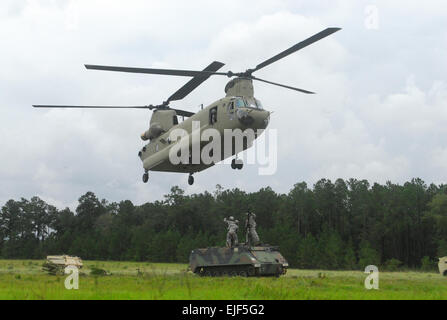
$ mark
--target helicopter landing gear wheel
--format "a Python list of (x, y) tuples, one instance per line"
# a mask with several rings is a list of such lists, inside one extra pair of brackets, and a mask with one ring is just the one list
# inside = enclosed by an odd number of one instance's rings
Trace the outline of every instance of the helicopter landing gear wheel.
[(188, 183), (189, 185), (193, 185), (194, 181), (194, 178), (191, 173), (188, 178)]
[(232, 169), (236, 169), (241, 170), (243, 168), (243, 164), (242, 160), (240, 160), (236, 158), (237, 159), (233, 159), (231, 163), (231, 167)]
[(144, 183), (147, 183), (149, 178), (148, 172), (145, 172), (143, 175), (142, 179)]

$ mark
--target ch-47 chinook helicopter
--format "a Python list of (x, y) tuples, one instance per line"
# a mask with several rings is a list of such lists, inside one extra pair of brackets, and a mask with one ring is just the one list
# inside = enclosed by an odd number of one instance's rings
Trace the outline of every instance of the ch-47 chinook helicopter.
[[(340, 28), (328, 28), (320, 32), (270, 58), (259, 64), (254, 69), (248, 69), (244, 72), (217, 72), (225, 64), (215, 61), (201, 71), (170, 69), (138, 68), (94, 65), (85, 65), (86, 69), (109, 71), (191, 77), (193, 78), (161, 104), (157, 105), (135, 106), (80, 106), (58, 105), (32, 105), (37, 108), (129, 108), (153, 110), (149, 129), (140, 136), (143, 141), (151, 140), (141, 150), (138, 154), (143, 163), (144, 172), (143, 177), (143, 183), (148, 182), (148, 171), (178, 172), (189, 174), (188, 182), (191, 186), (194, 182), (193, 174), (213, 166), (214, 162), (209, 164), (202, 162), (173, 164), (170, 160), (169, 155), (171, 148), (179, 141), (171, 141), (170, 134), (174, 129), (183, 129), (190, 136), (193, 129), (192, 121), (200, 121), (200, 130), (211, 128), (216, 129), (223, 137), (225, 129), (239, 129), (243, 131), (247, 129), (259, 130), (265, 129), (269, 122), (270, 112), (263, 109), (260, 101), (254, 97), (253, 80), (259, 81), (308, 94), (313, 94), (313, 92), (273, 82), (255, 77), (253, 73), (295, 52), (340, 30)], [(169, 107), (170, 102), (180, 100), (184, 98), (212, 75), (220, 75), (235, 78), (229, 81), (225, 88), (226, 97), (218, 100), (196, 113)], [(241, 150), (232, 149), (231, 155), (221, 152), (221, 161), (251, 146), (245, 142)], [(231, 166), (234, 169), (242, 169), (242, 162), (233, 158)], [(187, 119), (179, 123), (177, 115)], [(200, 143), (200, 148), (204, 147)]]

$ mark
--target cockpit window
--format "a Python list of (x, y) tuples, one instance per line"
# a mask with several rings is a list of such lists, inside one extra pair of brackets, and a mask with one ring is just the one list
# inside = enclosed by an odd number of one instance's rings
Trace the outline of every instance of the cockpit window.
[(237, 98), (234, 100), (234, 104), (236, 108), (245, 107), (256, 109), (260, 109), (263, 110), (263, 108), (262, 104), (258, 99), (254, 98)]
[(248, 102), (248, 107), (257, 109), (257, 105), (255, 104), (254, 100), (250, 99), (246, 102)]
[(263, 109), (261, 102), (257, 99), (254, 98), (254, 99), (251, 98), (246, 100), (247, 107), (257, 109)]
[(245, 104), (243, 99), (238, 98), (237, 100), (236, 98), (235, 104), (237, 108), (240, 107), (245, 107)]

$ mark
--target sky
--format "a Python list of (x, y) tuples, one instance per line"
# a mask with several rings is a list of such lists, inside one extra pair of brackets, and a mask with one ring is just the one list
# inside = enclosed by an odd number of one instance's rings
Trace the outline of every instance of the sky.
[[(310, 187), (320, 179), (366, 179), (372, 183), (403, 183), (417, 177), (428, 183), (447, 183), (447, 5), (442, 0), (412, 1), (397, 0), (391, 1), (326, 0), (316, 1), (280, 0), (173, 1), (55, 0), (2, 0), (0, 7), (0, 206), (8, 200), (37, 196), (58, 207), (75, 207), (79, 197), (89, 190), (110, 201), (130, 200), (137, 204), (163, 199), (176, 184), (189, 194), (215, 190), (217, 183), (226, 189), (238, 188), (251, 192), (270, 185), (276, 192), (287, 193), (297, 182), (306, 181)], [(200, 70), (216, 59), (226, 64), (221, 70), (244, 71), (327, 27), (338, 27), (342, 30), (257, 72), (255, 76), (317, 92), (316, 96), (255, 82), (255, 95), (272, 114), (269, 128), (277, 131), (277, 171), (271, 175), (259, 175), (258, 164), (245, 165), (242, 170), (232, 170), (229, 165), (220, 164), (195, 175), (195, 184), (189, 187), (186, 174), (151, 172), (148, 184), (142, 184), (143, 167), (137, 155), (144, 143), (138, 136), (148, 128), (151, 114), (148, 110), (86, 110), (34, 109), (31, 104), (118, 105), (144, 105), (161, 103), (186, 82), (189, 78), (93, 71), (85, 70), (83, 64), (94, 64)], [(170, 106), (195, 112), (223, 97), (228, 78), (214, 76), (182, 100)]]

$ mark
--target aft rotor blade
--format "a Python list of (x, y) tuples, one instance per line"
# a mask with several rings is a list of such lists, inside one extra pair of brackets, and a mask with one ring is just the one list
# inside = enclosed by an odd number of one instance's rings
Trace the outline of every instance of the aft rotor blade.
[(250, 77), (255, 80), (256, 80), (270, 84), (278, 86), (289, 89), (301, 92), (307, 94), (315, 94), (315, 92), (313, 92), (298, 88), (285, 85), (269, 81), (252, 76)]
[(152, 74), (166, 75), (179, 76), (187, 76), (191, 77), (200, 76), (223, 75), (227, 75), (227, 73), (220, 72), (204, 71), (185, 70), (169, 69), (142, 68), (126, 67), (107, 66), (95, 65), (84, 65), (87, 69), (107, 71), (112, 71), (133, 73)]
[(273, 63), (299, 50), (308, 46), (313, 43), (322, 39), (342, 29), (340, 28), (328, 28), (314, 35), (303, 41), (298, 43), (286, 50), (263, 62), (257, 65), (255, 69), (250, 71), (253, 72), (258, 70)]
[[(209, 74), (205, 75), (197, 75), (178, 90), (168, 98), (167, 102), (173, 101), (180, 100), (184, 98), (201, 84), (208, 79), (211, 75), (212, 74)], [(217, 61), (214, 61), (202, 71), (205, 71), (214, 72), (218, 70), (225, 64)]]
[(151, 105), (145, 106), (84, 106), (64, 105), (33, 105), (33, 107), (38, 108), (72, 108), (91, 109), (95, 109), (93, 108), (100, 109), (148, 109), (153, 110), (151, 109), (168, 110), (172, 110), (176, 111), (177, 115), (188, 117), (189, 117), (195, 114), (192, 112), (161, 106), (155, 106)]
[(83, 108), (88, 109), (86, 108), (94, 109), (92, 108), (103, 109), (132, 109), (130, 108), (137, 109), (151, 109), (151, 106), (83, 106), (63, 105), (33, 105), (33, 107), (38, 108)]

